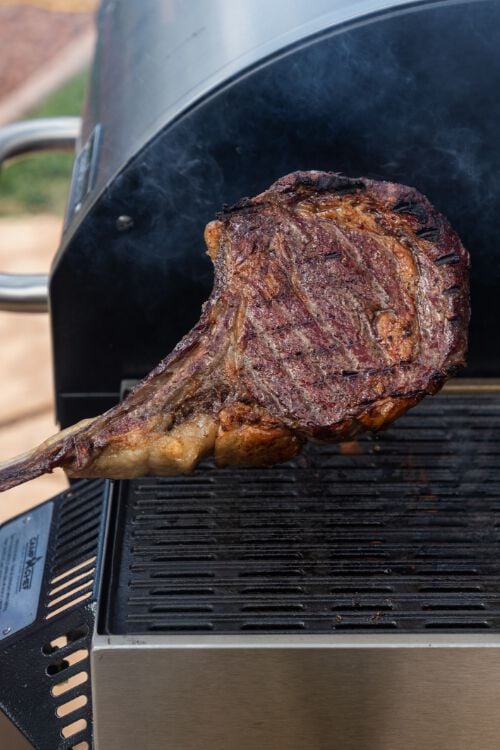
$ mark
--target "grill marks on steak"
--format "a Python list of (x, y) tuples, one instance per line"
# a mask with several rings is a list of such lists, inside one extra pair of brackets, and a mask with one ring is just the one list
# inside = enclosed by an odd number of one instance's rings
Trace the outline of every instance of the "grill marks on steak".
[(215, 267), (214, 289), (196, 326), (123, 403), (102, 416), (64, 431), (36, 450), (0, 468), (1, 490), (61, 465), (70, 476), (129, 477), (148, 473), (171, 474), (191, 470), (202, 455), (213, 452), (219, 464), (243, 463), (263, 466), (293, 456), (305, 439), (347, 440), (363, 429), (379, 429), (429, 393), (437, 391), (447, 377), (464, 363), (469, 315), (467, 253), (446, 220), (416, 190), (398, 185), (319, 172), (300, 172), (283, 177), (262, 194), (225, 209), (207, 228), (204, 236)]
[[(279, 181), (252, 205), (260, 207), (258, 227), (247, 204), (241, 214), (231, 212), (221, 231), (239, 251), (229, 253), (234, 260), (232, 288), (242, 289), (246, 311), (237, 343), (242, 354), (240, 375), (253, 399), (288, 426), (308, 436), (350, 436), (359, 428), (358, 419), (366, 427), (372, 426), (365, 405), (374, 404), (373, 420), (382, 408), (381, 399), (386, 399), (385, 407), (399, 411), (398, 398), (417, 398), (436, 389), (455, 366), (463, 363), (468, 317), (466, 273), (468, 256), (445, 220), (416, 191), (385, 183), (357, 180), (354, 192), (345, 192), (345, 178), (341, 178), (341, 194), (335, 192), (335, 175), (323, 180), (320, 193), (308, 174), (305, 187), (298, 174)], [(424, 226), (438, 233), (438, 240), (432, 243), (415, 235)], [(460, 295), (445, 295), (443, 290), (454, 284), (462, 291)], [(443, 264), (442, 256), (459, 257), (460, 264)]]

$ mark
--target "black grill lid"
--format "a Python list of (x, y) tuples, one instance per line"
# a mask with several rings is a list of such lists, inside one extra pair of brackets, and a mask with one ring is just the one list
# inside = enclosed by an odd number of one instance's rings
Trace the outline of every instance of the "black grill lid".
[(109, 633), (230, 633), (366, 631), (440, 631), (500, 629), (500, 453), (500, 393), (471, 396), (444, 394), (425, 401), (386, 432), (342, 446), (310, 446), (295, 462), (268, 470), (217, 470), (208, 463), (191, 476), (163, 479), (153, 478), (121, 483), (117, 499), (117, 531), (112, 557), (112, 580), (104, 627)]
[[(323, 169), (390, 180), (417, 187), (447, 216), (472, 255), (472, 310), (469, 364), (470, 377), (497, 377), (500, 370), (500, 339), (498, 335), (500, 270), (497, 218), (500, 214), (500, 53), (500, 3), (495, 0), (418, 2), (405, 9), (376, 15), (364, 22), (333, 29), (269, 59), (226, 85), (162, 129), (161, 107), (173, 89), (167, 84), (187, 48), (196, 51), (197, 72), (208, 75), (200, 45), (209, 33), (196, 15), (196, 3), (176, 2), (180, 12), (165, 14), (165, 1), (125, 2), (105, 1), (99, 24), (99, 41), (84, 127), (84, 143), (96, 126), (100, 136), (91, 139), (93, 158), (77, 160), (80, 166), (97, 164), (97, 181), (87, 200), (106, 186), (92, 210), (85, 200), (65, 233), (50, 285), (58, 419), (63, 427), (101, 412), (117, 401), (121, 379), (141, 377), (172, 349), (198, 319), (201, 305), (210, 293), (213, 276), (203, 240), (203, 228), (225, 204), (260, 192), (281, 176), (298, 169)], [(210, 11), (209, 26), (217, 33), (228, 33), (227, 52), (242, 52), (229, 22), (236, 12), (255, 18), (256, 0), (199, 4)], [(343, 5), (351, 13), (379, 5), (379, 0), (337, 3), (316, 0), (307, 5), (334, 13)], [(169, 43), (170, 23), (185, 23), (193, 19), (192, 31)], [(140, 152), (135, 134), (143, 141), (154, 122), (159, 131)], [(298, 1), (284, 23), (294, 19)], [(118, 164), (124, 165), (120, 175), (112, 179)], [(271, 2), (266, 16), (280, 4)], [(215, 9), (225, 14), (220, 24)]]

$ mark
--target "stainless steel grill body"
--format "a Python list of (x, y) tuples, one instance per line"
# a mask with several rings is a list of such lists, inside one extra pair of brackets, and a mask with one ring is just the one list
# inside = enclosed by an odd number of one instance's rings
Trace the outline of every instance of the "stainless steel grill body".
[(500, 733), (499, 703), (500, 636), (394, 636), (349, 634), (336, 637), (316, 636), (238, 636), (100, 637), (94, 640), (93, 669), (97, 748), (160, 750), (170, 747), (185, 750), (222, 750), (266, 748), (281, 750), (309, 750), (314, 747), (333, 750), (468, 750), (472, 746), (496, 750)]

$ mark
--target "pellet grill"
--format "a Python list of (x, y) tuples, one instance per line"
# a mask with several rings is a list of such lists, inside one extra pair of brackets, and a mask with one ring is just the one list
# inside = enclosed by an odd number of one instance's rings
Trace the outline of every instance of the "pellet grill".
[(37, 149), (78, 145), (63, 235), (49, 277), (0, 277), (0, 305), (5, 309), (50, 310), (53, 338), (56, 414), (61, 427), (113, 405), (127, 387), (161, 359), (196, 320), (212, 280), (202, 241), (203, 226), (222, 205), (261, 191), (277, 177), (295, 169), (329, 169), (415, 184), (452, 221), (472, 255), (472, 318), (468, 370), (441, 394), (427, 400), (383, 433), (340, 446), (311, 446), (294, 462), (268, 470), (215, 470), (209, 461), (188, 477), (117, 482), (84, 481), (0, 528), (0, 745), (3, 749), (261, 750), (365, 750), (496, 750), (500, 743), (500, 358), (500, 263), (496, 228), (500, 211), (500, 3), (494, 0), (415, 2), (372, 0), (246, 1), (212, 0), (103, 0), (97, 16), (98, 40), (83, 119), (14, 124), (0, 132), (0, 159)]

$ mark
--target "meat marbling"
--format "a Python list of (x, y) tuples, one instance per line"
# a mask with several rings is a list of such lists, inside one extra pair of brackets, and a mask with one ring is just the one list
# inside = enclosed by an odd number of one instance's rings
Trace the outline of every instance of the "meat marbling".
[(0, 466), (0, 489), (4, 490), (60, 466), (72, 477), (125, 478), (148, 474), (169, 475), (191, 471), (203, 455), (214, 453), (217, 464), (268, 465), (294, 457), (305, 440), (343, 441), (362, 431), (380, 429), (429, 394), (434, 393), (464, 363), (469, 315), (468, 254), (449, 224), (415, 188), (324, 172), (295, 172), (277, 181), (266, 192), (228, 208), (206, 227), (205, 240), (215, 267), (215, 286), (197, 324), (165, 359), (118, 405), (103, 415), (62, 431), (33, 451)]

